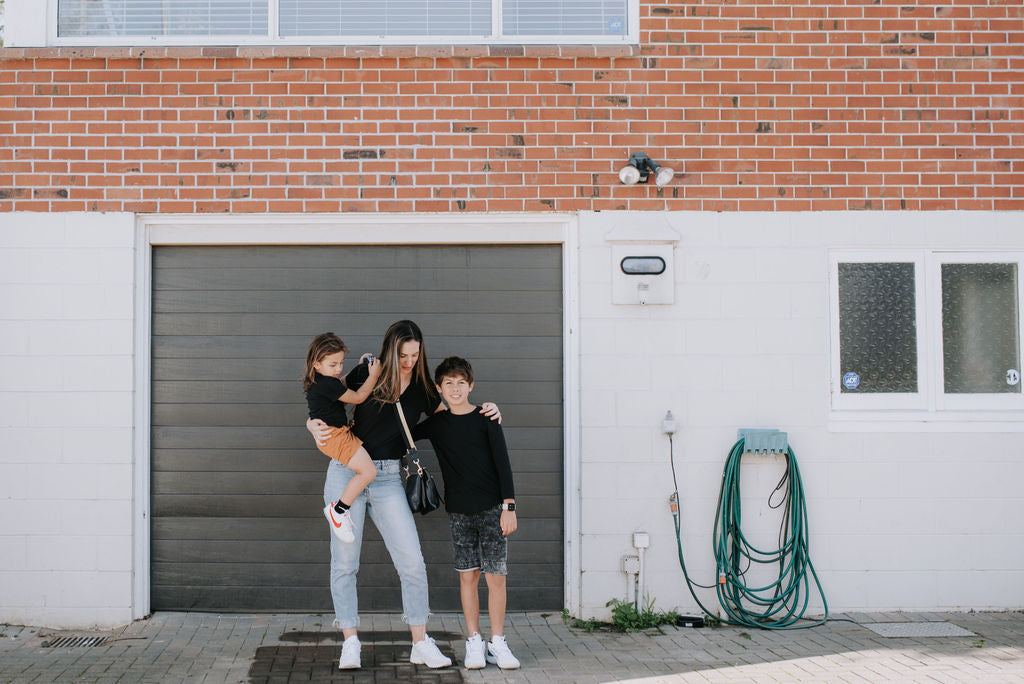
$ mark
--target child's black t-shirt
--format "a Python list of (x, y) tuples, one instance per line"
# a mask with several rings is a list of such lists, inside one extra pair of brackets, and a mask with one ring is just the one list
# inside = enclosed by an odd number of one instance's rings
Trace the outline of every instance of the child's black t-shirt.
[(338, 400), (347, 390), (346, 385), (340, 379), (315, 373), (313, 384), (305, 391), (310, 418), (319, 418), (332, 427), (340, 428), (348, 425), (347, 413), (344, 404)]
[(484, 415), (478, 406), (472, 413), (459, 415), (446, 411), (435, 413), (413, 430), (414, 439), (429, 439), (439, 460), (444, 482), (446, 511), (467, 514), (478, 513), (493, 507), (507, 498), (514, 498), (514, 485), (506, 444), (500, 424)]
[[(361, 404), (355, 405), (353, 433), (363, 441), (363, 446), (373, 460), (398, 460), (406, 453), (406, 440), (394, 404), (382, 404), (371, 397)], [(441, 401), (428, 393), (425, 388), (413, 381), (400, 396), (403, 411), (410, 429), (418, 422), (423, 414), (431, 414)], [(358, 391), (368, 377), (368, 365), (359, 363), (345, 378), (345, 384), (354, 391)]]

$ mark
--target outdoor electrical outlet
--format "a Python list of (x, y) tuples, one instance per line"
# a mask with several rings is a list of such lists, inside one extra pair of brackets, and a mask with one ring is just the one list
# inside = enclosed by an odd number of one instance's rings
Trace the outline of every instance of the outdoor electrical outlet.
[(629, 574), (638, 574), (640, 570), (640, 561), (638, 556), (622, 556), (622, 568), (624, 573)]
[(645, 532), (633, 532), (633, 547), (639, 549), (647, 549), (650, 545), (649, 534)]
[(677, 423), (670, 409), (666, 414), (662, 422), (662, 433), (672, 436), (677, 430)]

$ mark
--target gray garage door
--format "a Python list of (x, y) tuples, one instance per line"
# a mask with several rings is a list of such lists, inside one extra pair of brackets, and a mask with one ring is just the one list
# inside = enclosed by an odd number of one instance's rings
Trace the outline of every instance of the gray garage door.
[[(509, 607), (515, 609), (559, 609), (562, 605), (562, 329), (561, 246), (555, 245), (497, 246), (158, 247), (153, 250), (152, 428), (152, 607), (156, 610), (260, 611), (318, 611), (331, 609), (328, 585), (329, 530), (320, 510), (326, 462), (304, 429), (305, 409), (300, 380), (306, 347), (315, 334), (329, 330), (340, 334), (353, 351), (347, 367), (364, 351), (378, 352), (383, 332), (393, 321), (411, 317), (423, 328), (431, 368), (446, 355), (459, 354), (472, 360), (477, 377), (474, 401), (494, 400), (501, 406), (517, 487), (520, 527), (510, 546)], [(457, 579), (452, 567), (446, 516), (440, 511), (417, 520), (427, 562), (433, 610), (457, 610), (459, 602)], [(359, 578), (362, 610), (401, 610), (397, 576), (375, 529), (368, 525)], [(426, 460), (437, 470), (433, 453)]]

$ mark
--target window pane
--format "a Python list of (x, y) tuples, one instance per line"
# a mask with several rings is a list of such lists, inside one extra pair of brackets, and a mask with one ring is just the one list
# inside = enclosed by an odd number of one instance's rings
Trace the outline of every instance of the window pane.
[(842, 263), (838, 265), (839, 289), (841, 391), (845, 393), (913, 393), (918, 391), (915, 268), (914, 263)]
[(349, 35), (378, 36), (445, 36), (472, 35), (489, 36), (491, 32), (491, 0), (280, 0), (280, 36)]
[(504, 35), (626, 35), (627, 0), (502, 0), (502, 25)]
[(63, 36), (158, 36), (203, 35), (268, 35), (268, 0), (58, 0), (58, 35)]
[(945, 393), (1020, 393), (1019, 360), (1017, 277), (1017, 264), (975, 264), (942, 264), (942, 302), (944, 383)]

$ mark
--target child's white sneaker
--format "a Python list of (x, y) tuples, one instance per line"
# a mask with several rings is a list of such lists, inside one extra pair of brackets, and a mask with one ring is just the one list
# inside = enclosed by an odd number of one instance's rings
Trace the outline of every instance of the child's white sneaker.
[(466, 648), (464, 664), (466, 669), (481, 669), (485, 667), (486, 663), (486, 647), (479, 633), (474, 633), (466, 642)]
[(487, 645), (487, 653), (486, 660), (490, 663), (497, 664), (500, 669), (518, 669), (520, 666), (520, 662), (511, 652), (503, 635), (493, 635), (490, 641)]
[(437, 647), (433, 638), (427, 636), (423, 640), (413, 644), (410, 655), (410, 661), (412, 664), (425, 665), (429, 668), (434, 669), (450, 666), (452, 663), (451, 659), (443, 655)]
[(361, 666), (360, 652), (361, 644), (359, 640), (356, 636), (351, 636), (344, 640), (339, 663), (339, 669), (359, 669)]
[(339, 515), (334, 508), (334, 503), (329, 503), (323, 510), (324, 514), (331, 526), (332, 531), (339, 540), (344, 543), (351, 543), (355, 541), (354, 528), (349, 511)]

